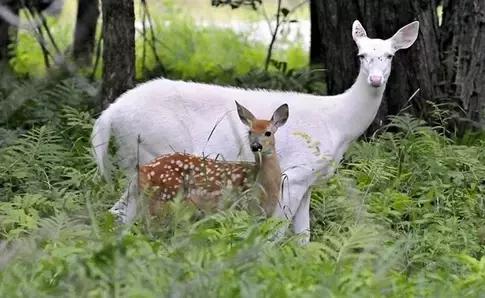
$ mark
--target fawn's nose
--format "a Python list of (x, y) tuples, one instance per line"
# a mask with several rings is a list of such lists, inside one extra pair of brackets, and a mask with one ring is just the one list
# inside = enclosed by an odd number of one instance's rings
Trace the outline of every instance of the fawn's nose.
[(257, 152), (262, 151), (263, 148), (261, 144), (257, 142), (252, 142), (254, 143), (251, 143), (250, 147), (252, 151), (253, 152)]

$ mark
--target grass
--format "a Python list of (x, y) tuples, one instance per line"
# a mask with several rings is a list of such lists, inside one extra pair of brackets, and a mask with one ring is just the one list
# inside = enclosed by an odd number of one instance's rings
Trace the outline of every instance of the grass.
[[(112, 185), (104, 183), (97, 174), (90, 154), (89, 137), (95, 115), (93, 109), (99, 84), (75, 73), (50, 72), (45, 77), (39, 51), (22, 57), (29, 46), (27, 36), (22, 36), (16, 62), (17, 72), (31, 77), (2, 75), (0, 84), (0, 297), (201, 297), (444, 297), (485, 297), (485, 138), (471, 134), (464, 138), (451, 138), (443, 126), (432, 127), (407, 115), (396, 117), (378, 136), (357, 142), (350, 148), (334, 177), (315, 186), (311, 201), (312, 242), (304, 247), (298, 246), (298, 239), (290, 234), (278, 239), (273, 238), (274, 231), (286, 223), (252, 216), (238, 207), (201, 218), (191, 208), (177, 201), (170, 205), (170, 216), (159, 221), (140, 220), (133, 226), (119, 227), (107, 210), (119, 197), (127, 182), (119, 174)], [(303, 50), (296, 48), (279, 54), (291, 66), (285, 71), (261, 72), (264, 45), (250, 44), (243, 36), (223, 29), (193, 28), (194, 23), (175, 14), (170, 16), (171, 25), (158, 30), (164, 38), (158, 48), (171, 77), (207, 81), (253, 88), (258, 87), (284, 89), (321, 93), (324, 86), (314, 72), (291, 69), (305, 64)], [(154, 57), (147, 56), (148, 71), (144, 75), (155, 75)], [(64, 37), (63, 48), (68, 44), (68, 29), (59, 29), (56, 34)]]

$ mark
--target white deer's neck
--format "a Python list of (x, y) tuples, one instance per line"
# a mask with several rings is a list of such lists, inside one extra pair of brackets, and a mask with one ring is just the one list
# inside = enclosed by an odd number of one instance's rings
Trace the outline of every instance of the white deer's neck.
[(281, 170), (279, 161), (275, 153), (271, 155), (264, 155), (262, 156), (256, 155), (256, 159), (257, 177), (256, 183), (263, 189), (263, 193), (260, 197), (260, 202), (267, 215), (270, 216), (273, 212), (279, 200), (281, 183)]
[(336, 121), (338, 129), (346, 140), (351, 141), (363, 134), (370, 125), (374, 119), (380, 106), (385, 88), (385, 84), (376, 88), (369, 85), (367, 81), (367, 75), (361, 70), (355, 82), (347, 91), (342, 94), (339, 100), (338, 117)]

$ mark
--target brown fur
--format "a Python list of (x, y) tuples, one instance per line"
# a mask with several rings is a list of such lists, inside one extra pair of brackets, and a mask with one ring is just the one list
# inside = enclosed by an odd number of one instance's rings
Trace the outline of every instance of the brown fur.
[(266, 120), (260, 120), (256, 119), (251, 122), (251, 131), (255, 133), (261, 133), (267, 130), (268, 128), (271, 124), (271, 122)]
[(199, 157), (194, 155), (181, 153), (174, 153), (160, 156), (150, 163), (140, 167), (139, 173), (141, 190), (145, 190), (152, 187), (154, 192), (150, 205), (150, 214), (156, 214), (158, 209), (162, 207), (163, 203), (173, 199), (179, 193), (202, 209), (212, 209), (216, 205), (221, 194), (224, 188), (231, 187), (243, 190), (247, 189), (250, 181), (254, 181), (255, 171), (255, 163), (230, 162)]

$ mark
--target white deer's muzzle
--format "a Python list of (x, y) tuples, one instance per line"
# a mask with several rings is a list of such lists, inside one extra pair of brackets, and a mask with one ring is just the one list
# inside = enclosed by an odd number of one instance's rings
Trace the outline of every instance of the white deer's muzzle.
[(369, 83), (372, 87), (379, 87), (383, 85), (384, 80), (382, 75), (378, 75), (372, 74), (374, 75), (369, 75), (368, 79)]

